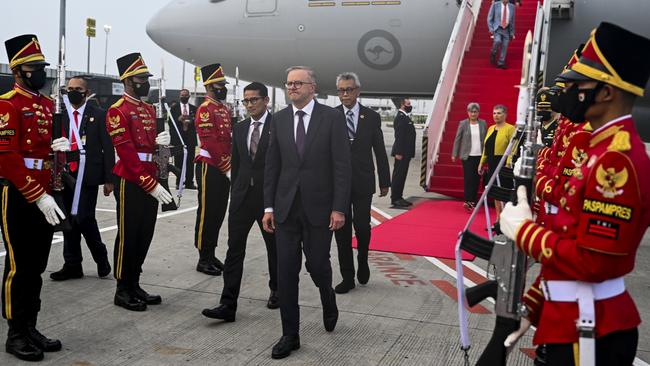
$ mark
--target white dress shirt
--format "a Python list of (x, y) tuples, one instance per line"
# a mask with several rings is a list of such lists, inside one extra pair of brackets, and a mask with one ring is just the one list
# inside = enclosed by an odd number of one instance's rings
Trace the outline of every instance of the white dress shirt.
[(312, 99), (306, 106), (301, 109), (295, 108), (297, 107), (293, 106), (294, 120), (294, 138), (295, 140), (298, 124), (299, 118), (297, 112), (299, 109), (306, 113), (303, 117), (303, 121), (305, 130), (305, 135), (306, 137), (309, 125), (315, 103), (316, 102)]

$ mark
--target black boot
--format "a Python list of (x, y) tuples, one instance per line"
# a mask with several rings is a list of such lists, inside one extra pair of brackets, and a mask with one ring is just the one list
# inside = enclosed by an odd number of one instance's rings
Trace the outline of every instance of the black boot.
[(139, 284), (136, 284), (135, 287), (134, 291), (135, 297), (144, 302), (148, 305), (154, 305), (161, 304), (162, 300), (161, 296), (159, 295), (152, 295), (148, 293), (143, 289), (141, 288)]
[(118, 283), (118, 284), (114, 298), (114, 304), (121, 307), (131, 311), (145, 311), (147, 307), (146, 303), (138, 298), (137, 297), (134, 290), (129, 286), (128, 288), (126, 285)]
[(61, 342), (57, 339), (50, 339), (45, 336), (36, 329), (37, 317), (35, 316), (34, 318), (27, 322), (27, 334), (29, 339), (34, 345), (40, 349), (45, 352), (56, 352), (61, 350), (62, 346)]
[(236, 308), (229, 305), (221, 304), (216, 307), (211, 309), (204, 309), (201, 314), (208, 318), (224, 320), (226, 322), (234, 322), (236, 317)]
[(26, 361), (41, 361), (44, 357), (43, 351), (34, 345), (30, 340), (28, 336), (27, 326), (25, 325), (20, 326), (14, 321), (8, 321), (9, 326), (8, 335), (6, 343), (6, 352), (11, 354), (20, 359)]

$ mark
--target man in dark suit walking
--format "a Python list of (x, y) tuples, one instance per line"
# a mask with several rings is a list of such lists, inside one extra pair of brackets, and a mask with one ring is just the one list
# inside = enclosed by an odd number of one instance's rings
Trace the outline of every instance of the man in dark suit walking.
[(74, 203), (78, 206), (76, 215), (67, 214), (71, 218), (72, 230), (64, 233), (64, 243), (63, 248), (64, 264), (62, 269), (49, 275), (51, 279), (57, 281), (83, 277), (81, 245), (81, 235), (85, 238), (86, 243), (96, 264), (99, 277), (104, 277), (110, 274), (111, 268), (108, 260), (106, 246), (102, 241), (95, 215), (99, 185), (103, 185), (103, 193), (106, 197), (113, 191), (112, 176), (111, 172), (115, 163), (115, 155), (112, 143), (105, 127), (105, 119), (106, 111), (86, 102), (86, 98), (90, 93), (86, 81), (81, 77), (73, 77), (68, 81), (67, 92), (70, 107), (64, 115), (64, 121), (63, 125), (66, 135), (71, 143), (71, 151), (85, 152), (85, 160), (77, 159), (69, 163), (71, 174), (76, 178), (79, 188), (78, 199), (74, 199), (76, 189), (64, 189), (65, 207), (72, 211)]
[(223, 272), (224, 284), (219, 306), (212, 309), (204, 309), (202, 313), (207, 317), (231, 322), (235, 320), (238, 296), (240, 291), (247, 238), (253, 223), (258, 222), (266, 246), (269, 272), (269, 285), (271, 293), (266, 306), (271, 309), (279, 308), (279, 300), (277, 294), (277, 256), (275, 235), (262, 230), (262, 218), (264, 214), (263, 196), (265, 160), (273, 117), (267, 111), (269, 100), (267, 86), (258, 82), (253, 82), (244, 88), (244, 98), (242, 102), (247, 109), (249, 118), (233, 126), (231, 165), (231, 197), (228, 220), (228, 248)]
[(391, 192), (391, 202), (394, 207), (399, 208), (408, 208), (413, 204), (403, 199), (403, 192), (410, 161), (415, 155), (415, 147), (416, 133), (413, 122), (409, 116), (412, 110), (411, 101), (407, 98), (393, 98), (392, 100), (395, 105), (399, 109), (394, 120), (394, 124), (395, 138), (391, 154), (395, 158), (393, 170)]
[(346, 212), (345, 225), (339, 230), (335, 232), (340, 269), (343, 281), (334, 288), (337, 293), (346, 293), (355, 287), (355, 272), (352, 247), (352, 227), (353, 223), (357, 242), (358, 256), (358, 266), (357, 277), (360, 284), (365, 284), (369, 281), (368, 251), (371, 233), (370, 222), (370, 212), (372, 197), (376, 190), (374, 171), (375, 167), (372, 156), (374, 150), (377, 167), (380, 191), (380, 197), (386, 196), (390, 187), (390, 177), (389, 166), (381, 128), (381, 119), (378, 113), (360, 104), (357, 99), (360, 93), (360, 82), (358, 77), (355, 73), (349, 72), (340, 74), (337, 78), (337, 90), (339, 98), (342, 104), (337, 107), (346, 116), (346, 125), (350, 142), (352, 174), (352, 185), (350, 206)]
[(265, 212), (263, 220), (264, 229), (269, 232), (276, 232), (278, 259), (278, 282), (283, 335), (272, 351), (272, 357), (277, 359), (289, 356), (292, 351), (300, 348), (299, 327), (298, 284), (303, 252), (306, 258), (306, 268), (319, 291), (323, 310), (323, 320), (326, 331), (333, 331), (338, 319), (338, 311), (332, 281), (330, 254), (332, 232), (341, 228), (345, 221), (345, 213), (349, 206), (351, 183), (350, 152), (344, 117), (339, 111), (315, 102), (316, 80), (312, 69), (300, 66), (288, 69), (286, 86), (291, 105), (277, 113), (274, 117), (265, 168), (264, 197)]
[[(197, 135), (194, 123), (197, 108), (193, 105), (189, 103), (190, 93), (187, 89), (180, 90), (180, 101), (172, 106), (170, 110), (177, 127), (181, 134), (183, 141), (187, 147), (186, 171), (185, 178), (185, 189), (196, 189), (194, 182), (194, 162), (197, 143)], [(181, 142), (175, 129), (171, 124), (171, 118), (168, 124), (170, 124), (171, 146), (180, 146)], [(180, 152), (174, 155), (174, 165), (180, 170), (182, 169), (183, 159), (183, 153), (181, 149)], [(176, 177), (176, 187), (179, 189), (180, 177)]]

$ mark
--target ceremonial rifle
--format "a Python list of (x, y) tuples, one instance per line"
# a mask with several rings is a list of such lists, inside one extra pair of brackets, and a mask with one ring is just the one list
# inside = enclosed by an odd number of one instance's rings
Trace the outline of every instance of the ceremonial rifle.
[[(65, 208), (63, 195), (64, 185), (64, 179), (66, 179), (66, 185), (74, 187), (74, 178), (65, 172), (66, 166), (66, 152), (52, 152), (52, 175), (51, 180), (52, 194), (55, 201), (61, 210), (67, 216), (60, 223), (54, 226), (54, 232), (61, 231), (66, 232), (70, 231), (72, 227), (68, 217), (70, 213)], [(52, 125), (52, 141), (63, 136), (63, 109), (62, 90), (65, 86), (65, 36), (61, 36), (59, 57), (57, 69), (56, 87), (54, 91), (55, 112), (53, 116)]]
[[(170, 147), (166, 145), (158, 145), (154, 159), (158, 169), (158, 181), (164, 189), (171, 193), (168, 182), (169, 174), (171, 164), (169, 162), (171, 155), (172, 157)], [(156, 108), (156, 128), (158, 133), (164, 132), (166, 123), (165, 103), (166, 95), (164, 80), (164, 66), (163, 66), (159, 82), (158, 95), (159, 99)], [(163, 212), (177, 209), (178, 207), (175, 201), (173, 200), (169, 203), (163, 203), (161, 208)]]

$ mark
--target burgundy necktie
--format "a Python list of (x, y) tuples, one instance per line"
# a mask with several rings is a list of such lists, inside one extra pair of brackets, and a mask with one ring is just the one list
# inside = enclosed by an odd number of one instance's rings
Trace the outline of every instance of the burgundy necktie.
[(299, 156), (302, 158), (303, 153), (304, 149), (305, 138), (306, 134), (305, 133), (305, 129), (303, 117), (306, 113), (299, 109), (296, 113), (298, 116), (298, 123), (296, 131), (296, 144)]
[[(72, 130), (73, 129), (70, 130), (71, 140), (70, 138), (71, 144), (71, 151), (75, 151), (78, 150), (78, 143), (75, 136), (76, 136)], [(78, 119), (79, 113), (76, 109), (73, 113), (74, 119), (74, 123), (78, 130), (79, 126), (79, 122)], [(71, 162), (70, 161), (69, 166), (71, 172), (75, 172), (76, 171), (78, 167), (78, 163), (76, 162)]]

